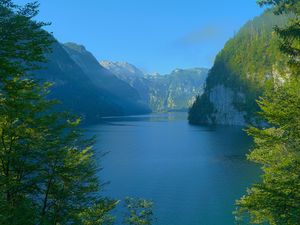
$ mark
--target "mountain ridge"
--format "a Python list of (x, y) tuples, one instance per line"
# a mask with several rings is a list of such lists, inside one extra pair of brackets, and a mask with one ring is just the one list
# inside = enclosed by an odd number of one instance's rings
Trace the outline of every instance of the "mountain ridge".
[[(162, 75), (158, 74), (153, 75), (144, 73), (132, 64), (106, 61), (100, 61), (100, 64), (113, 73), (120, 79), (126, 82), (138, 91), (144, 102), (155, 112), (161, 112), (181, 110), (187, 110), (191, 105), (195, 99), (195, 96), (201, 94), (204, 88), (204, 84), (208, 70), (209, 69), (202, 68), (182, 69), (176, 68), (169, 74)], [(127, 71), (128, 68), (133, 68), (135, 70)], [(136, 73), (132, 71), (137, 71)], [(118, 67), (118, 69), (114, 68)]]
[(139, 94), (130, 86), (116, 77), (111, 75), (110, 72), (100, 66), (94, 56), (81, 45), (72, 44), (72, 46), (64, 45), (55, 40), (52, 46), (52, 52), (47, 55), (48, 62), (42, 65), (43, 69), (36, 73), (43, 80), (53, 82), (49, 98), (54, 99), (58, 99), (61, 103), (60, 108), (66, 109), (82, 117), (86, 123), (96, 122), (100, 122), (104, 116), (118, 116), (150, 113), (150, 109), (141, 103)]

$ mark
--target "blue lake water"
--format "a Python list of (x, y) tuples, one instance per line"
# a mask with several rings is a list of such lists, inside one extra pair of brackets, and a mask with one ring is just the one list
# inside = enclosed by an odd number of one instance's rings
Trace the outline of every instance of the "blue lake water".
[(251, 139), (238, 127), (227, 127), (223, 126), (211, 127), (189, 125), (186, 119), (186, 113), (171, 113), (165, 114), (113, 118), (107, 118), (105, 124), (89, 127), (88, 132), (97, 135), (96, 155), (99, 157), (103, 152), (109, 152), (101, 161), (102, 170), (99, 174), (101, 181), (111, 181), (104, 189), (103, 195), (119, 199), (123, 199), (127, 196), (144, 198), (153, 200), (155, 204), (154, 210), (156, 219), (155, 225), (227, 225), (234, 224), (234, 218), (233, 213), (235, 200), (242, 196), (251, 183), (258, 180), (259, 172), (257, 166), (246, 161), (245, 155), (251, 147)]

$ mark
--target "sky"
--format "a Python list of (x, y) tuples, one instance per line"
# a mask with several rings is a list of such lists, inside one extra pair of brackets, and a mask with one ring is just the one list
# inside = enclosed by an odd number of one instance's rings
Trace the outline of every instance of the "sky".
[[(61, 43), (74, 42), (85, 46), (99, 60), (124, 61), (131, 63), (148, 73), (157, 72), (163, 74), (169, 73), (176, 68), (211, 67), (217, 53), (221, 50), (228, 39), (234, 36), (241, 26), (249, 20), (258, 15), (264, 10), (257, 5), (255, 0), (39, 0), (40, 6), (40, 14), (35, 19), (53, 23), (47, 28)], [(20, 4), (28, 3), (28, 0), (15, 0), (14, 2)]]

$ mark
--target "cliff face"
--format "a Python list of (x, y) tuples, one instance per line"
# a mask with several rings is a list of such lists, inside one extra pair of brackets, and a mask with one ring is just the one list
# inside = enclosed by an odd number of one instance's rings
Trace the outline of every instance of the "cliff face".
[[(209, 96), (209, 101), (213, 103), (215, 111), (214, 111), (208, 119), (213, 118), (213, 120), (207, 122), (211, 123), (231, 125), (246, 125), (246, 121), (245, 118), (246, 112), (237, 110), (235, 106), (234, 105), (234, 96), (235, 94), (233, 90), (229, 88), (222, 85), (217, 85), (211, 89)], [(240, 100), (244, 103), (245, 99), (245, 94), (241, 92), (237, 94), (240, 96)]]
[(203, 93), (205, 80), (206, 79), (208, 70), (201, 68), (194, 68), (192, 69), (176, 69), (169, 74), (161, 76), (162, 75), (150, 76), (149, 79), (152, 83), (150, 87), (149, 99), (151, 108), (156, 111), (186, 110), (192, 105), (195, 100), (195, 96)]
[(286, 72), (280, 68), (285, 68), (286, 62), (286, 57), (281, 54), (278, 48), (278, 40), (276, 35), (273, 31), (274, 25), (283, 26), (286, 22), (288, 17), (276, 16), (272, 15), (272, 13), (268, 11), (249, 22), (240, 30), (236, 36), (227, 42), (223, 50), (217, 56), (214, 64), (212, 68), (209, 72), (204, 93), (199, 97), (196, 100), (189, 112), (189, 121), (193, 124), (210, 124), (239, 125), (244, 126), (250, 123), (259, 123), (257, 116), (258, 107), (256, 103), (256, 99), (261, 96), (267, 84), (284, 80), (283, 76)]

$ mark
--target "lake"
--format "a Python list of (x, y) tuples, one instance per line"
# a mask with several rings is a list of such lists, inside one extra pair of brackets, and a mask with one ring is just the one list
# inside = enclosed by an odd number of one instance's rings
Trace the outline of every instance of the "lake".
[(235, 200), (243, 195), (250, 184), (258, 180), (259, 172), (257, 165), (247, 162), (245, 155), (251, 147), (251, 139), (243, 132), (241, 127), (233, 127), (219, 126), (213, 127), (188, 125), (186, 113), (170, 113), (139, 116), (111, 118), (105, 118), (106, 123), (88, 128), (89, 133), (97, 135), (96, 155), (100, 161), (100, 153), (109, 152), (101, 161), (103, 169), (99, 174), (101, 181), (111, 181), (104, 189), (103, 195), (123, 200), (126, 196), (147, 198), (155, 202), (154, 210), (156, 219), (155, 225), (225, 225), (234, 224), (234, 217), (233, 213)]

